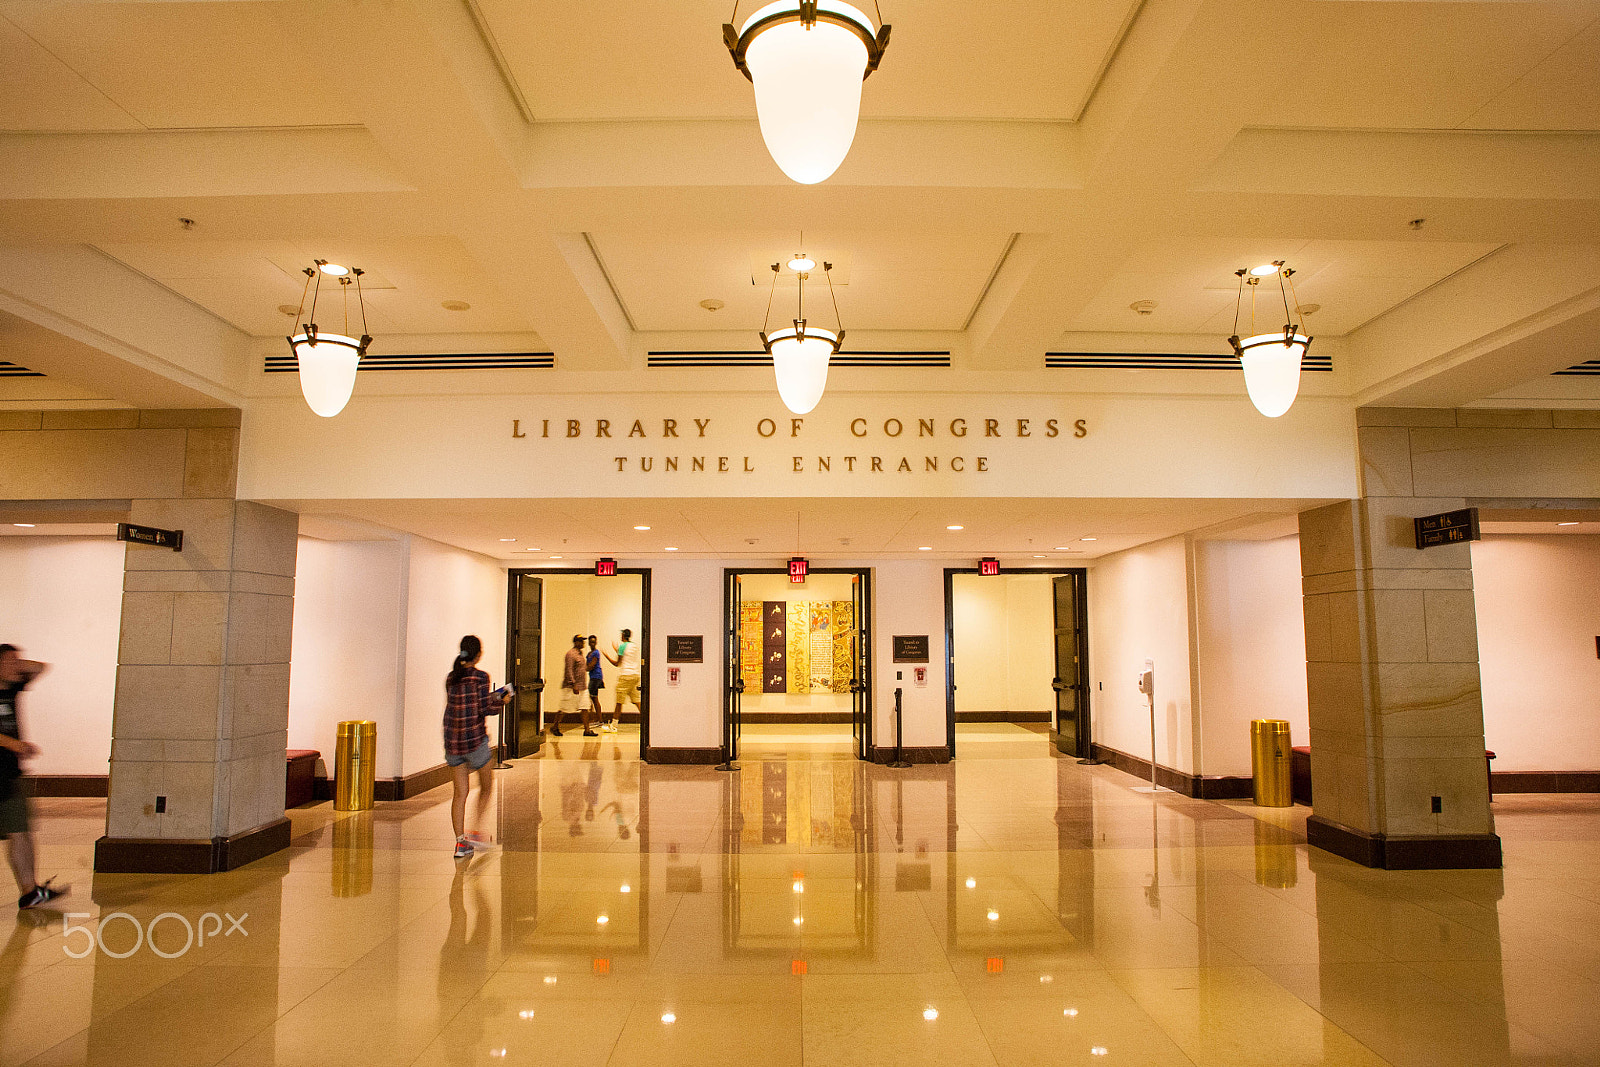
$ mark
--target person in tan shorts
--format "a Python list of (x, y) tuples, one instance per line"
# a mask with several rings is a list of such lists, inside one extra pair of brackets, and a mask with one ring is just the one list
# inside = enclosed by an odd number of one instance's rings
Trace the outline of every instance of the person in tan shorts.
[(641, 660), (638, 644), (632, 640), (630, 629), (622, 629), (620, 642), (612, 647), (615, 655), (606, 652), (606, 658), (619, 669), (614, 690), (614, 709), (610, 724), (602, 724), (601, 729), (610, 732), (618, 732), (623, 702), (630, 702), (641, 708), (640, 696)]

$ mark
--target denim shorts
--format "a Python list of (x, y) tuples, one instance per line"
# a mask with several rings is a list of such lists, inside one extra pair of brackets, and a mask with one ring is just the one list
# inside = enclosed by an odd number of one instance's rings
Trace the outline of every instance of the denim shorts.
[(479, 770), (489, 762), (491, 754), (491, 747), (487, 738), (476, 749), (465, 755), (446, 754), (446, 764), (452, 767), (466, 765), (473, 771)]

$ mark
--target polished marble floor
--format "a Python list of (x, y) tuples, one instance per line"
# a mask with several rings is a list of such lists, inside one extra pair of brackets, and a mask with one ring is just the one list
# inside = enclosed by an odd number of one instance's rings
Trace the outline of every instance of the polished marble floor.
[(93, 875), (88, 869), (105, 802), (55, 799), (36, 803), (43, 866), (76, 883), (58, 911), (19, 914), (0, 955), (0, 1064), (724, 1064), (824, 1064), (1459, 1065), (1600, 1063), (1600, 796), (1504, 796), (1495, 805), (1507, 859), (1502, 872), (1375, 872), (1306, 848), (1305, 811), (1135, 793), (1129, 775), (1053, 757), (1039, 733), (997, 724), (963, 728), (957, 763), (898, 771), (806, 752), (806, 739), (763, 740), (737, 771), (639, 765), (636, 735), (562, 741), (502, 772), (490, 827), (499, 848), (458, 863), (449, 857), (448, 788), (366, 813), (335, 813), (327, 803), (293, 811), (293, 847), (241, 870), (207, 877)]

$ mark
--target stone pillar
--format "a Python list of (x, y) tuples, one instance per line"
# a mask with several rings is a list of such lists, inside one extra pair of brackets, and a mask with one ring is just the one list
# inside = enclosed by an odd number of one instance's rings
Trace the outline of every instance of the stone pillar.
[(1468, 544), (1416, 549), (1412, 518), (1464, 507), (1465, 499), (1412, 497), (1409, 412), (1362, 411), (1358, 433), (1364, 497), (1302, 513), (1300, 521), (1314, 807), (1307, 829), (1309, 843), (1372, 867), (1400, 868), (1500, 867), (1500, 847), (1489, 806), (1470, 553)]
[(290, 826), (283, 812), (290, 652), (298, 518), (293, 513), (233, 498), (231, 468), (226, 497), (132, 501), (131, 522), (184, 531), (183, 551), (130, 544), (127, 550), (106, 836), (97, 842), (95, 870), (125, 872), (206, 872), (231, 869), (287, 846)]

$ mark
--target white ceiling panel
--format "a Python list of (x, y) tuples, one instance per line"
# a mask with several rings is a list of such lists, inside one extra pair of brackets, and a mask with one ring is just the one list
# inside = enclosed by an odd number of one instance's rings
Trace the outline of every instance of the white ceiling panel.
[[(749, 83), (736, 71), (722, 42), (721, 27), (730, 17), (732, 5), (704, 0), (635, 0), (629, 3), (575, 4), (561, 0), (475, 0), (487, 26), (538, 121), (753, 116), (754, 105)], [(863, 115), (870, 118), (988, 118), (1075, 121), (1137, 5), (1137, 0), (1001, 0), (980, 4), (951, 0), (885, 4), (881, 13), (893, 30), (882, 68), (868, 79), (864, 90)], [(739, 6), (740, 23), (761, 4), (752, 0)]]
[[(1239, 268), (1282, 259), (1295, 270), (1293, 295), (1300, 305), (1317, 304), (1321, 307), (1304, 321), (1313, 335), (1342, 336), (1495, 250), (1496, 245), (1485, 243), (1409, 241), (1329, 241), (1294, 239), (1276, 242), (1164, 240), (1138, 246), (1068, 329), (1075, 332), (1120, 332), (1133, 330), (1179, 333), (1215, 333), (1222, 339), (1232, 330)], [(1282, 326), (1283, 300), (1275, 275), (1264, 279), (1254, 292), (1257, 325)], [(1158, 307), (1150, 316), (1138, 316), (1128, 305), (1145, 299), (1157, 301)], [(1247, 288), (1239, 330), (1248, 331), (1251, 299)]]
[[(786, 261), (800, 247), (818, 261), (848, 258), (848, 281), (835, 287), (835, 294), (846, 330), (961, 330), (1012, 236), (1004, 233), (961, 234), (815, 233), (801, 241), (798, 234), (704, 232), (688, 234), (591, 234), (607, 272), (638, 328), (645, 331), (682, 331), (760, 328), (772, 289), (770, 272), (754, 284), (751, 263)], [(807, 285), (808, 315), (831, 324), (833, 311), (826, 281), (818, 270)], [(772, 309), (774, 322), (794, 317), (795, 293), (792, 281), (783, 279)], [(705, 299), (722, 300), (726, 307), (711, 314), (698, 305)]]
[[(525, 332), (532, 329), (525, 316), (455, 238), (416, 238), (381, 241), (223, 241), (182, 238), (157, 242), (107, 244), (102, 250), (253, 336), (283, 335), (293, 324), (293, 317), (278, 311), (279, 305), (299, 305), (307, 282), (300, 270), (317, 258), (362, 267), (369, 331), (374, 334)], [(342, 319), (347, 295), (353, 317), (360, 314), (354, 294), (324, 277), (318, 322), (325, 327)], [(445, 301), (465, 301), (470, 309), (454, 313), (442, 307)]]
[(0, 17), (0, 130), (116, 130), (141, 128), (139, 122), (9, 20)]
[(12, 0), (0, 4), (0, 14), (143, 126), (157, 128), (335, 125), (360, 122), (360, 117), (340, 93), (337, 81), (315, 66), (298, 45), (293, 5), (276, 3), (68, 3)]

